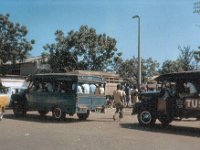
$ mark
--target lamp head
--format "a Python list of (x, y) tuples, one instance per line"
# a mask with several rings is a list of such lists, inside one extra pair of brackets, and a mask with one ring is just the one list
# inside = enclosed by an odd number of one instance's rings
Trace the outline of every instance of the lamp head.
[(140, 18), (138, 17), (140, 16), (136, 15), (131, 18), (135, 19), (133, 18)]

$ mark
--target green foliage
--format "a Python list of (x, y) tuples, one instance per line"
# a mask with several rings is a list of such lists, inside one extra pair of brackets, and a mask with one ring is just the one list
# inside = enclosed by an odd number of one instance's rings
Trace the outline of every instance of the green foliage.
[(183, 47), (183, 48), (179, 46), (178, 49), (180, 50), (180, 54), (177, 60), (180, 66), (180, 69), (181, 67), (183, 71), (189, 71), (194, 69), (194, 66), (191, 64), (193, 57), (194, 59), (193, 55), (194, 57), (194, 52), (192, 51), (190, 51), (190, 47), (189, 46), (185, 47)]
[(56, 38), (55, 39), (56, 42), (52, 44), (48, 44), (43, 48), (50, 53), (50, 60), (49, 62), (53, 70), (57, 71), (55, 72), (62, 71), (60, 72), (66, 71), (70, 71), (75, 69), (88, 70), (96, 70), (101, 71), (113, 66), (113, 63), (116, 59), (121, 57), (120, 54), (116, 54), (117, 51), (116, 44), (117, 43), (115, 39), (110, 37), (105, 34), (97, 34), (95, 29), (93, 28), (88, 28), (88, 26), (81, 26), (79, 30), (80, 31), (75, 31), (71, 30), (66, 37), (63, 32), (58, 30), (55, 34)]
[(197, 66), (200, 61), (200, 47), (199, 45), (198, 50), (195, 50), (194, 53), (194, 58), (197, 64)]
[[(137, 83), (138, 73), (138, 59), (135, 57), (134, 57), (129, 60), (128, 59), (124, 61), (119, 65), (117, 73), (127, 82), (130, 84), (135, 84)], [(141, 71), (142, 75), (143, 82), (144, 82), (148, 79), (147, 78), (156, 74), (157, 74), (158, 66), (159, 68), (159, 63), (151, 58), (147, 58), (149, 59), (142, 59), (141, 65), (142, 65)]]
[(162, 70), (160, 71), (162, 75), (163, 74), (169, 73), (182, 71), (182, 68), (180, 68), (180, 63), (177, 61), (175, 61), (167, 60), (163, 62), (162, 66)]
[(16, 60), (23, 61), (27, 56), (32, 49), (32, 44), (36, 43), (35, 42), (34, 40), (29, 41), (25, 38), (28, 33), (28, 31), (26, 27), (18, 23), (14, 23), (10, 21), (9, 20), (9, 14), (4, 15), (0, 14), (0, 63), (3, 64), (7, 62), (7, 61), (11, 61), (15, 64)]
[(183, 48), (179, 46), (178, 48), (180, 51), (180, 53), (176, 61), (167, 60), (164, 62), (163, 63), (161, 71), (160, 71), (162, 74), (174, 72), (189, 71), (194, 70), (194, 66), (192, 65), (192, 61), (194, 57), (195, 56), (193, 51), (190, 51), (190, 47), (189, 46), (185, 47), (183, 47)]
[(147, 76), (145, 77), (150, 77), (156, 74), (157, 74), (157, 70), (159, 66), (159, 64), (155, 59), (154, 61), (151, 57), (145, 60), (143, 60), (142, 67), (143, 67), (142, 72), (143, 70), (143, 75)]

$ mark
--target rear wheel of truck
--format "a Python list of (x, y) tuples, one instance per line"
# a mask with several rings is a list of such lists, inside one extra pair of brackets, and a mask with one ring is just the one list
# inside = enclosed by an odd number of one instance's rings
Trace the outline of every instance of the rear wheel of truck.
[(156, 121), (155, 113), (152, 112), (154, 111), (146, 110), (141, 110), (140, 112), (139, 110), (138, 116), (138, 120), (140, 125), (142, 126), (149, 127), (154, 125)]
[(158, 117), (159, 122), (160, 121), (163, 126), (168, 126), (173, 120), (173, 118), (169, 116), (165, 115), (162, 115)]

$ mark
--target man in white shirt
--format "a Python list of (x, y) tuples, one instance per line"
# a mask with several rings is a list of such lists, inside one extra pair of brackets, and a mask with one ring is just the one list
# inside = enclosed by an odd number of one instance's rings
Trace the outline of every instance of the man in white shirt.
[(96, 86), (94, 84), (90, 84), (90, 94), (94, 94), (96, 89)]
[(82, 86), (84, 91), (82, 92), (85, 94), (89, 94), (90, 93), (90, 89), (89, 84), (83, 84)]
[(187, 96), (195, 96), (197, 94), (197, 90), (194, 84), (190, 82), (187, 82), (185, 85), (185, 86), (189, 91), (189, 95)]

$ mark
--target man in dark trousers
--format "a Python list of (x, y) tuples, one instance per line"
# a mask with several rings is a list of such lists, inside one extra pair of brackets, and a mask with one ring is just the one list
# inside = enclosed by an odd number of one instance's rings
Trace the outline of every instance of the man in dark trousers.
[(126, 96), (126, 107), (129, 107), (130, 95), (130, 89), (129, 84), (126, 84), (125, 87), (124, 92), (125, 90), (125, 96), (126, 94), (125, 98)]

